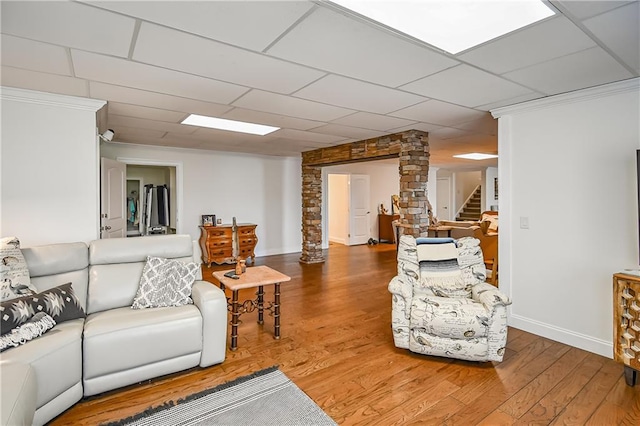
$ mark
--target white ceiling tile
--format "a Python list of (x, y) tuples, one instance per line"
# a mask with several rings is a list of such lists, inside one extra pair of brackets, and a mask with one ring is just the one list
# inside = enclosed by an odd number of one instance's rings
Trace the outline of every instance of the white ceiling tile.
[(585, 26), (614, 53), (618, 56), (628, 65), (638, 73), (640, 73), (640, 2), (635, 2), (584, 21)]
[(345, 136), (340, 136), (325, 134), (289, 129), (281, 129), (277, 131), (270, 134), (275, 138), (279, 138), (296, 140), (317, 142), (324, 144), (331, 144), (345, 140)]
[(193, 113), (218, 117), (233, 108), (229, 106), (180, 97), (125, 87), (96, 82), (90, 82), (89, 86), (91, 98), (157, 108), (188, 113)]
[(71, 51), (76, 76), (97, 81), (173, 95), (214, 102), (227, 103), (232, 101), (248, 90), (244, 87), (196, 76), (121, 59), (75, 50)]
[(389, 115), (402, 118), (411, 119), (418, 121), (445, 126), (454, 125), (467, 122), (484, 116), (486, 112), (472, 109), (435, 100), (431, 100), (397, 111)]
[(330, 121), (344, 116), (353, 113), (353, 110), (338, 107), (272, 93), (256, 90), (252, 90), (233, 103), (234, 106), (261, 111), (278, 114), (288, 115), (299, 118), (321, 121)]
[(375, 113), (384, 114), (424, 101), (424, 97), (344, 77), (333, 75), (329, 75), (296, 92), (294, 96), (333, 105)]
[(473, 132), (451, 127), (443, 127), (433, 131), (429, 133), (430, 139), (439, 140), (445, 140), (464, 136), (468, 136), (474, 133)]
[(382, 115), (363, 112), (359, 112), (333, 121), (333, 123), (362, 128), (383, 131), (385, 131), (403, 126), (407, 126), (416, 122), (413, 120), (408, 120)]
[(290, 1), (159, 1), (153, 3), (153, 7), (149, 7), (149, 3), (142, 1), (114, 1), (90, 2), (97, 6), (199, 35), (212, 39), (258, 51), (262, 51), (309, 10), (313, 7), (313, 3), (306, 1)]
[(386, 31), (349, 18), (341, 14), (321, 7), (308, 16), (268, 50), (269, 54), (339, 74), (394, 87), (458, 64), (458, 62), (446, 56), (393, 35)]
[(115, 102), (108, 102), (108, 110), (109, 114), (122, 115), (153, 120), (178, 123), (188, 115), (183, 112), (170, 111), (161, 109)]
[(142, 23), (132, 59), (141, 62), (242, 85), (285, 94), (293, 92), (325, 75), (325, 73), (260, 54), (237, 48), (196, 36), (152, 24)]
[(14, 1), (1, 3), (2, 13), (2, 32), (8, 34), (59, 45), (112, 55), (126, 57), (128, 54), (134, 30), (135, 23), (134, 19), (73, 2), (27, 1), (23, 2)]
[(630, 1), (600, 0), (563, 0), (557, 2), (576, 18), (583, 19), (611, 10), (629, 2)]
[(631, 74), (601, 48), (597, 47), (567, 56), (508, 73), (503, 76), (550, 95), (572, 91), (632, 77)]
[(530, 93), (529, 89), (486, 72), (467, 65), (460, 65), (400, 87), (400, 88), (429, 97), (473, 108), (480, 105)]
[(420, 122), (414, 122), (413, 124), (402, 126), (397, 128), (389, 129), (388, 132), (391, 133), (395, 133), (412, 130), (416, 130), (423, 131), (429, 133), (441, 128), (443, 127), (438, 125), (428, 123)]
[(198, 128), (194, 126), (185, 125), (160, 121), (124, 116), (109, 114), (108, 121), (109, 125), (114, 126), (113, 129), (117, 134), (118, 130), (117, 127), (122, 126), (132, 128), (148, 129), (183, 134), (190, 134), (195, 132)]
[(300, 130), (306, 130), (326, 124), (324, 122), (301, 119), (293, 117), (289, 117), (282, 115), (268, 113), (259, 111), (255, 111), (241, 108), (234, 108), (221, 116), (223, 118), (260, 124), (284, 128), (285, 127)]
[(328, 124), (313, 129), (313, 132), (321, 133), (331, 135), (336, 135), (347, 138), (352, 138), (360, 140), (383, 136), (386, 134), (385, 132), (341, 125), (333, 124)]
[(141, 128), (128, 127), (120, 125), (121, 126), (117, 126), (117, 131), (114, 136), (114, 140), (119, 140), (122, 138), (138, 137), (149, 138), (160, 138), (164, 136), (167, 132), (162, 130), (156, 130)]
[(9, 66), (37, 71), (69, 76), (71, 75), (69, 58), (66, 49), (62, 47), (3, 34), (0, 38), (1, 48), (1, 58), (0, 62), (5, 66)]
[(471, 131), (471, 132), (489, 135), (497, 135), (498, 127), (498, 120), (494, 118), (490, 113), (486, 113), (483, 117), (478, 119), (457, 125), (454, 127), (467, 131)]
[(476, 107), (476, 109), (485, 111), (489, 111), (492, 109), (510, 105), (516, 104), (543, 97), (546, 95), (538, 92), (532, 92), (527, 94), (504, 100), (493, 102)]
[(574, 24), (564, 17), (559, 16), (525, 28), (506, 37), (500, 38), (495, 41), (484, 44), (459, 56), (460, 59), (492, 72), (500, 74), (520, 68), (528, 66), (582, 50), (596, 45), (594, 41), (585, 34)]
[(81, 79), (53, 74), (49, 74), (10, 67), (2, 66), (0, 74), (0, 84), (4, 86), (14, 87), (41, 91), (76, 96), (88, 96), (88, 86), (87, 81)]

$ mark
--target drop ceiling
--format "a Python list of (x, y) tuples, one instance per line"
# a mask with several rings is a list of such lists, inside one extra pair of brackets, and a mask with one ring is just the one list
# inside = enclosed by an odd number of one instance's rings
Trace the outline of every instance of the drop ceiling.
[[(23, 2), (1, 1), (1, 85), (106, 100), (108, 105), (106, 126), (115, 130), (114, 142), (251, 153), (280, 156), (299, 156), (301, 152), (413, 129), (430, 132), (431, 165), (460, 168), (496, 165), (496, 160), (475, 161), (451, 158), (455, 154), (470, 152), (497, 153), (497, 125), (489, 109), (640, 76), (640, 14), (638, 1), (548, 1), (556, 15), (453, 56), (323, 1), (189, 1)], [(264, 137), (183, 125), (179, 122), (191, 113), (276, 126), (282, 128)]]

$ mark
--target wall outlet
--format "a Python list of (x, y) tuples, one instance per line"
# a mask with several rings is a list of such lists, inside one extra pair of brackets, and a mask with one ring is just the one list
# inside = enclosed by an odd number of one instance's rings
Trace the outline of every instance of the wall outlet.
[(222, 224), (222, 220), (221, 218), (217, 218), (216, 223), (217, 225), (221, 225)]

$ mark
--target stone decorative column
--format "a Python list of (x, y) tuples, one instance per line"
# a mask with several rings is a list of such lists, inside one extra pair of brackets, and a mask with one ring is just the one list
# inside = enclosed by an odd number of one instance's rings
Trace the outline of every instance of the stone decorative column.
[(321, 167), (308, 166), (304, 165), (302, 167), (302, 254), (300, 260), (303, 263), (321, 263), (325, 261), (322, 251), (322, 225), (321, 216), (322, 194), (322, 178)]
[(429, 218), (428, 210), (430, 206), (427, 196), (427, 187), (430, 152), (429, 154), (428, 134), (420, 131), (405, 132), (402, 138), (399, 157), (400, 187), (400, 207), (401, 233), (412, 235), (416, 237), (428, 235)]

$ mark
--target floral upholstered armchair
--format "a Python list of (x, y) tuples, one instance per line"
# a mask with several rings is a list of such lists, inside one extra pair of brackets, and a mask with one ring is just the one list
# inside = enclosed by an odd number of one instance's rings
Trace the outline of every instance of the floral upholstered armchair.
[(398, 252), (398, 275), (391, 280), (388, 287), (392, 295), (392, 329), (396, 347), (405, 348), (417, 353), (474, 361), (502, 361), (507, 338), (507, 321), (506, 306), (512, 302), (495, 287), (485, 282), (486, 271), (478, 239), (470, 237), (455, 240), (448, 238), (417, 238), (407, 235), (400, 237)]

